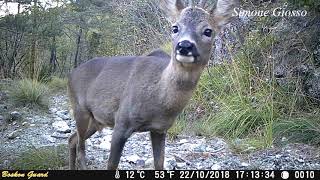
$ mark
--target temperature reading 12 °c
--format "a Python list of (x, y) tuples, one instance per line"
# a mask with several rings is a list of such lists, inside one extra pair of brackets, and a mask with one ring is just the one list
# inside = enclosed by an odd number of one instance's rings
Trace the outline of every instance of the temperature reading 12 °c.
[(140, 170), (136, 170), (138, 171), (126, 171), (126, 178), (129, 179), (133, 179), (138, 178), (143, 179), (147, 176), (145, 176), (145, 172)]

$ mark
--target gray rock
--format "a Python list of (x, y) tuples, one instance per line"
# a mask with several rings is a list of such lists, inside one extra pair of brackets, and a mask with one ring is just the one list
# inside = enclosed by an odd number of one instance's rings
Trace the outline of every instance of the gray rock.
[(172, 170), (177, 166), (176, 159), (173, 157), (165, 157), (164, 165), (164, 169), (168, 170)]
[(109, 150), (110, 150), (111, 146), (111, 142), (107, 141), (102, 141), (99, 145), (98, 147), (102, 149)]
[(71, 119), (69, 115), (68, 116), (68, 111), (67, 110), (63, 110), (61, 111), (57, 111), (56, 114), (61, 118), (64, 120), (70, 120)]
[(65, 121), (57, 121), (53, 123), (52, 124), (53, 128), (58, 132), (63, 133), (70, 133), (71, 131), (70, 127), (68, 125)]
[(177, 168), (181, 169), (186, 167), (188, 165), (184, 162), (180, 163), (175, 163), (177, 164)]
[(137, 166), (142, 167), (146, 166), (145, 165), (145, 161), (142, 159), (138, 159), (136, 162)]
[(17, 137), (18, 137), (20, 130), (15, 130), (17, 131), (14, 131), (10, 133), (9, 133), (7, 137), (9, 138), (7, 139), (13, 139)]
[(305, 89), (307, 94), (312, 97), (319, 100), (320, 102), (320, 68), (318, 68), (309, 76), (305, 83)]
[(51, 108), (50, 107), (49, 112), (53, 114), (57, 112), (57, 108), (53, 108), (55, 107)]
[(107, 150), (110, 150), (111, 146), (112, 135), (107, 135), (100, 139), (101, 143), (99, 144), (98, 145), (99, 148)]
[(3, 169), (8, 169), (10, 166), (10, 161), (8, 160), (4, 160), (2, 163), (1, 165), (0, 163), (0, 167)]
[(60, 117), (56, 117), (55, 116), (54, 121), (62, 121), (64, 120)]
[(20, 120), (22, 118), (22, 114), (21, 113), (17, 111), (14, 111), (10, 113), (10, 119), (13, 121)]
[(136, 164), (139, 159), (140, 161), (140, 157), (138, 155), (134, 154), (135, 155), (131, 155), (127, 157), (126, 158), (127, 162)]
[(153, 168), (154, 166), (154, 162), (153, 158), (150, 158), (146, 160), (145, 163), (145, 167), (148, 168)]
[(56, 141), (56, 139), (49, 135), (43, 135), (42, 137), (47, 141), (51, 143), (55, 143)]
[(213, 164), (215, 165), (211, 166), (211, 170), (220, 170), (221, 169), (221, 165), (217, 164)]
[(5, 119), (4, 118), (4, 117), (0, 115), (0, 123), (3, 123)]
[(64, 134), (55, 132), (50, 136), (58, 139), (65, 139), (69, 138), (69, 135), (68, 134)]
[(20, 125), (24, 126), (28, 126), (28, 122), (24, 122)]
[(241, 166), (246, 167), (250, 166), (249, 165), (248, 163), (244, 162), (243, 163), (242, 161)]
[(195, 146), (193, 150), (193, 151), (198, 152), (205, 152), (206, 150), (206, 145), (202, 144), (201, 145)]
[(0, 116), (0, 125), (4, 124), (5, 123), (5, 119), (1, 114)]

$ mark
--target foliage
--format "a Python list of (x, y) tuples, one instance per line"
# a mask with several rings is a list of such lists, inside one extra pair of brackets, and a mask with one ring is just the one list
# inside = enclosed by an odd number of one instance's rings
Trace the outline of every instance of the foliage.
[(274, 128), (275, 137), (277, 137), (277, 143), (282, 143), (278, 141), (281, 141), (283, 137), (288, 139), (289, 141), (290, 142), (295, 141), (293, 142), (306, 143), (320, 145), (320, 124), (319, 113), (315, 113), (317, 114), (306, 114), (302, 117), (298, 117), (287, 119), (282, 119), (278, 121), (280, 122), (275, 123), (273, 128)]
[(67, 147), (63, 145), (59, 145), (61, 146), (53, 147), (46, 147), (38, 148), (32, 147), (30, 148), (26, 151), (17, 156), (17, 160), (12, 164), (13, 169), (22, 170), (58, 170), (62, 167), (66, 165), (66, 161), (65, 157), (67, 157)]
[(23, 80), (15, 81), (10, 90), (10, 94), (9, 94), (11, 98), (16, 104), (21, 105), (29, 105), (34, 106), (32, 105), (37, 105), (41, 107), (47, 107), (48, 105), (48, 91), (49, 91), (46, 85), (42, 83), (35, 80), (25, 79), (21, 79)]
[(315, 12), (318, 12), (319, 14), (320, 8), (320, 1), (312, 0), (287, 0), (287, 2), (297, 7), (306, 7)]
[(67, 79), (65, 78), (60, 78), (55, 76), (53, 77), (52, 77), (48, 84), (48, 89), (49, 87), (50, 91), (55, 92), (63, 90), (66, 90), (67, 86)]
[[(72, 68), (96, 56), (135, 55), (140, 55), (154, 48), (159, 48), (158, 45), (167, 40), (168, 34), (168, 23), (164, 18), (158, 7), (158, 3), (156, 0), (112, 1), (107, 1), (103, 2), (98, 0), (86, 1), (72, 1), (68, 4), (67, 1), (54, 1), (51, 7), (41, 3), (26, 2), (24, 5), (28, 8), (15, 15), (7, 15), (0, 18), (0, 77), (7, 78), (21, 77), (28, 78), (37, 79), (41, 81), (48, 81), (48, 76), (55, 75), (63, 76), (69, 73)], [(55, 7), (54, 4), (61, 4)]]
[[(302, 82), (300, 78), (293, 79), (285, 86), (279, 86), (279, 80), (274, 75), (274, 61), (272, 58), (272, 52), (279, 40), (270, 34), (261, 34), (258, 32), (253, 32), (248, 35), (247, 40), (239, 52), (233, 58), (232, 63), (228, 63), (218, 64), (212, 67), (208, 67), (202, 76), (190, 104), (180, 117), (175, 125), (174, 129), (187, 128), (188, 134), (192, 131), (197, 135), (201, 135), (209, 137), (214, 136), (221, 136), (227, 139), (247, 138), (250, 137), (253, 144), (259, 148), (264, 147), (269, 147), (273, 144), (275, 140), (285, 136), (297, 142), (307, 142), (318, 143), (319, 136), (317, 114), (311, 116), (310, 112), (317, 112), (318, 108), (310, 103), (310, 99), (302, 93), (299, 84)], [(187, 125), (182, 123), (187, 122)]]

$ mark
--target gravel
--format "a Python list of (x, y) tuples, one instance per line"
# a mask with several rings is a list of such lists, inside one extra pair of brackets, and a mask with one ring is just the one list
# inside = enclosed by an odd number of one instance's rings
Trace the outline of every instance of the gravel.
[[(292, 169), (320, 169), (320, 157), (319, 148), (310, 146), (306, 144), (288, 144), (281, 147), (275, 147), (268, 149), (241, 154), (233, 151), (225, 140), (220, 138), (209, 138), (194, 136), (180, 136), (172, 141), (166, 141), (164, 169), (194, 169), (215, 170), (228, 169), (226, 170), (241, 169), (261, 169), (265, 170)], [(68, 100), (67, 96), (62, 93), (51, 98), (49, 111), (45, 113), (36, 111), (16, 112), (22, 116), (24, 121), (15, 121), (7, 125), (5, 129), (0, 132), (0, 144), (1, 142), (0, 156), (2, 160), (0, 163), (0, 169), (10, 169), (11, 162), (15, 161), (18, 153), (25, 151), (27, 146), (40, 147), (67, 144), (68, 138), (75, 130), (75, 123), (69, 109)], [(128, 140), (125, 145), (119, 165), (119, 169), (153, 169), (153, 162), (152, 149), (148, 131), (142, 133), (134, 133)], [(86, 141), (87, 148), (86, 153), (88, 169), (106, 169), (107, 160), (110, 152), (112, 129), (106, 128), (96, 133)], [(241, 138), (235, 142), (239, 142), (243, 146)], [(67, 169), (67, 163), (66, 166), (60, 168)]]

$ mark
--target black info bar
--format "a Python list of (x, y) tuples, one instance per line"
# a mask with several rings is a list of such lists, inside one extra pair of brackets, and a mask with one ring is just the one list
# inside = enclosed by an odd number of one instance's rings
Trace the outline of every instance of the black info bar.
[(1, 170), (1, 179), (51, 179), (60, 180), (74, 178), (83, 178), (87, 179), (89, 178), (111, 180), (139, 179), (143, 179), (147, 180), (154, 179), (172, 180), (181, 179), (273, 179), (277, 180), (284, 179), (320, 179), (320, 170), (83, 170), (79, 171), (75, 170)]

